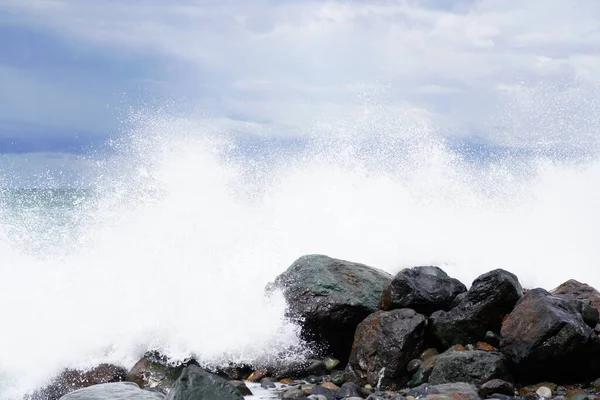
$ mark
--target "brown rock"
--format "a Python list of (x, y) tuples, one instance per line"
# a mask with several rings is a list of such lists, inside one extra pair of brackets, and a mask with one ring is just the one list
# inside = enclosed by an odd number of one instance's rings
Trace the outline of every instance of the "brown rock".
[(483, 342), (479, 342), (475, 345), (475, 349), (477, 350), (481, 350), (491, 352), (499, 352), (499, 350), (493, 346), (487, 343)]
[(407, 372), (406, 368), (409, 361), (418, 357), (423, 349), (426, 320), (424, 316), (416, 313), (413, 309), (400, 309), (389, 311), (379, 311), (371, 315), (358, 325), (347, 370), (349, 374), (354, 375), (358, 383), (363, 385), (368, 383), (375, 387), (381, 384), (381, 389), (397, 389), (408, 382)]
[(552, 294), (557, 294), (568, 295), (580, 300), (586, 301), (600, 313), (600, 292), (587, 284), (572, 279), (565, 282), (556, 288), (551, 291)]
[(267, 375), (267, 371), (265, 370), (260, 369), (253, 372), (247, 379), (248, 382), (259, 382)]
[(328, 389), (337, 391), (341, 388), (340, 387), (331, 382), (324, 382), (324, 383), (319, 386), (321, 386)]
[(47, 387), (37, 391), (29, 398), (32, 400), (57, 400), (66, 394), (76, 390), (99, 384), (126, 381), (127, 371), (121, 367), (109, 364), (101, 364), (96, 367), (89, 370), (84, 371), (67, 369), (50, 383)]

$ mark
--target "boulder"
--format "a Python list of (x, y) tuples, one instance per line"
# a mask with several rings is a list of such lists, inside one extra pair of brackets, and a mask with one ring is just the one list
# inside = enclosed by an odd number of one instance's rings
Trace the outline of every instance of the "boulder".
[(500, 349), (511, 362), (518, 377), (523, 383), (550, 380), (558, 383), (563, 382), (580, 381), (597, 377), (600, 372), (600, 339), (584, 321), (582, 316), (569, 300), (553, 295), (542, 289), (532, 289), (520, 300), (513, 311), (502, 324)]
[(166, 394), (173, 384), (181, 374), (186, 365), (185, 363), (170, 363), (167, 358), (155, 352), (147, 352), (132, 368), (127, 375), (126, 380), (138, 384), (140, 388), (153, 389)]
[[(587, 284), (570, 279), (551, 291), (552, 294), (559, 295), (567, 295), (582, 301), (586, 302), (594, 308), (594, 309), (600, 313), (600, 292)], [(597, 320), (597, 326), (596, 324), (597, 331), (600, 331), (600, 327)]]
[(411, 360), (417, 358), (423, 349), (426, 318), (411, 309), (399, 309), (390, 311), (379, 311), (366, 318), (357, 328), (348, 366), (346, 371), (355, 377), (360, 384), (369, 384), (375, 388), (394, 389), (399, 388), (408, 382), (407, 365)]
[(57, 400), (68, 393), (72, 392), (76, 390), (100, 384), (107, 383), (121, 382), (126, 380), (127, 371), (121, 367), (109, 364), (101, 364), (89, 370), (78, 370), (68, 369), (64, 371), (57, 377), (52, 380), (49, 385), (37, 391), (30, 396), (30, 400)]
[(438, 267), (431, 266), (429, 267), (417, 267), (404, 269), (397, 274), (389, 285), (384, 289), (380, 305), (381, 310), (389, 310), (403, 308), (410, 308), (421, 314), (429, 315), (434, 312), (440, 310), (447, 310), (451, 308), (452, 303), (457, 296), (467, 290), (464, 284), (457, 280), (448, 276), (443, 270)]
[(522, 295), (522, 289), (517, 277), (513, 274), (501, 269), (497, 269), (480, 276), (475, 280), (465, 296), (455, 307), (448, 311), (437, 311), (430, 316), (430, 333), (442, 348), (447, 348), (455, 344), (469, 344), (484, 340), (488, 331), (499, 332), (503, 319), (513, 308)]
[(60, 398), (62, 400), (162, 400), (166, 397), (161, 393), (140, 389), (137, 384), (130, 382), (119, 382), (117, 383), (109, 383), (96, 385), (74, 391)]
[(195, 365), (190, 365), (184, 369), (181, 375), (170, 390), (166, 400), (173, 400), (209, 399), (213, 400), (243, 400), (243, 397), (239, 390), (226, 380), (216, 375), (207, 372)]
[(513, 381), (508, 369), (506, 358), (501, 353), (478, 350), (468, 350), (466, 351), (448, 351), (438, 356), (434, 367), (429, 378), (429, 383), (434, 385), (447, 383), (462, 382), (470, 383), (478, 386), (493, 379), (500, 379), (506, 381)]
[(298, 259), (283, 273), (276, 278), (275, 282), (267, 287), (267, 291), (278, 289), (282, 291), (288, 303), (288, 316), (300, 325), (303, 338), (318, 345), (322, 352), (335, 357), (344, 364), (348, 361), (349, 352), (357, 325), (370, 314), (378, 310), (378, 306), (383, 290), (392, 281), (392, 276), (382, 271), (365, 265), (332, 258), (322, 255), (307, 255)]

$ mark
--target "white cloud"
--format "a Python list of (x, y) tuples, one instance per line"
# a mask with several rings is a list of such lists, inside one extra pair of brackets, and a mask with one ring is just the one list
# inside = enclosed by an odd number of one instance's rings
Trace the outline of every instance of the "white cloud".
[[(411, 0), (359, 2), (322, 1), (179, 1), (175, 4), (155, 0), (135, 3), (118, 1), (86, 2), (75, 0), (3, 0), (0, 4), (26, 23), (47, 26), (64, 37), (108, 49), (114, 48), (145, 56), (161, 57), (163, 63), (185, 65), (186, 74), (169, 79), (210, 87), (216, 95), (198, 97), (198, 105), (222, 116), (232, 114), (297, 130), (322, 120), (327, 115), (339, 116), (360, 104), (365, 95), (387, 102), (390, 109), (426, 110), (455, 132), (490, 129), (501, 110), (515, 103), (515, 91), (497, 90), (521, 85), (539, 96), (554, 97), (554, 92), (538, 89), (554, 82), (568, 82), (579, 95), (595, 100), (600, 78), (600, 33), (596, 17), (600, 11), (600, 3), (594, 0), (581, 0), (575, 5), (571, 0), (526, 0), (515, 2), (496, 0), (458, 2), (452, 7)], [(491, 132), (487, 136), (497, 141), (527, 145), (527, 132), (516, 134)], [(565, 96), (538, 102), (567, 101)], [(560, 104), (554, 104), (555, 111), (561, 109)], [(518, 120), (511, 125), (518, 129)]]

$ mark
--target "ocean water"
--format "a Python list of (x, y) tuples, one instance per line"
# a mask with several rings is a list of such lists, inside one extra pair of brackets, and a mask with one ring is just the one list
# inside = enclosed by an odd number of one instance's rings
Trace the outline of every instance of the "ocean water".
[(285, 303), (280, 295), (264, 298), (263, 287), (303, 254), (318, 253), (364, 263), (395, 273), (408, 265), (438, 265), (468, 285), (476, 276), (498, 267), (517, 273), (524, 286), (552, 288), (572, 277), (600, 287), (598, 234), (600, 230), (600, 159), (592, 152), (565, 155), (543, 152), (489, 151), (450, 144), (426, 124), (390, 124), (372, 131), (356, 125), (289, 140), (273, 141), (263, 137), (250, 141), (201, 126), (152, 116), (114, 144), (114, 152), (92, 168), (85, 188), (17, 189), (8, 186), (0, 191), (0, 301), (3, 323), (0, 338), (0, 399), (15, 399), (38, 387), (65, 367), (86, 368), (105, 361), (131, 367), (147, 349), (156, 349), (177, 360), (193, 356), (206, 363), (219, 364), (231, 361), (259, 363), (269, 358), (303, 356), (297, 328), (284, 319)]

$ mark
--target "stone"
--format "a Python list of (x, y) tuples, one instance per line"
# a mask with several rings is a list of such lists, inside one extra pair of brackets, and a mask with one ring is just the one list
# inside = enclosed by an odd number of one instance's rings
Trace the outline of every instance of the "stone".
[(170, 390), (166, 400), (179, 400), (200, 399), (223, 400), (243, 400), (243, 397), (239, 390), (226, 380), (216, 375), (209, 373), (195, 365), (190, 365), (185, 368), (180, 376)]
[(336, 400), (336, 391), (320, 385), (316, 386), (311, 390), (310, 395), (319, 395), (323, 396), (328, 400)]
[(549, 388), (545, 386), (541, 386), (541, 387), (537, 389), (536, 393), (539, 397), (547, 399), (550, 399), (552, 396), (552, 390)]
[(430, 267), (421, 267), (407, 268), (402, 270), (395, 276), (390, 284), (384, 289), (380, 304), (380, 308), (387, 311), (395, 309), (410, 308), (421, 314), (429, 315), (438, 310), (449, 310), (452, 304), (457, 295), (466, 291), (466, 286), (456, 279), (449, 277), (443, 270), (438, 267), (428, 266)]
[(305, 393), (300, 389), (296, 387), (287, 390), (283, 392), (282, 397), (282, 399), (286, 400), (290, 400), (303, 398), (305, 397)]
[(579, 300), (586, 301), (594, 308), (600, 313), (600, 292), (587, 284), (579, 282), (573, 279), (572, 279), (565, 282), (556, 288), (551, 291), (552, 294), (564, 295), (568, 295)]
[(385, 272), (362, 264), (331, 258), (324, 255), (307, 255), (296, 260), (285, 272), (278, 276), (273, 284), (268, 285), (267, 292), (281, 289), (288, 304), (287, 316), (301, 326), (301, 333), (304, 339), (315, 344), (326, 354), (332, 355), (344, 365), (347, 361), (357, 325), (370, 314), (376, 311), (384, 289), (392, 281), (392, 276)]
[(249, 382), (259, 382), (267, 375), (267, 371), (263, 369), (259, 369), (261, 370), (257, 370), (250, 374), (250, 375), (246, 380)]
[(504, 316), (512, 311), (515, 305), (522, 295), (522, 289), (517, 277), (513, 274), (504, 270), (497, 269), (480, 276), (474, 282), (460, 303), (448, 311), (437, 311), (431, 315), (429, 322), (430, 334), (444, 349), (456, 344), (469, 344), (484, 340), (488, 331), (499, 332)]
[(431, 386), (437, 393), (428, 395), (427, 397), (434, 395), (447, 395), (450, 399), (471, 400), (479, 400), (477, 389), (474, 385), (468, 383), (462, 382), (454, 382), (452, 383), (439, 384)]
[(501, 350), (510, 361), (519, 380), (524, 383), (541, 381), (546, 379), (558, 383), (566, 383), (596, 378), (600, 372), (600, 340), (593, 330), (584, 321), (581, 315), (571, 302), (553, 295), (542, 289), (532, 289), (520, 300), (513, 311), (503, 323), (501, 333)]
[(142, 389), (136, 384), (132, 382), (118, 382), (116, 383), (108, 383), (95, 385), (80, 389), (79, 389), (61, 397), (60, 400), (161, 400), (165, 399), (165, 396), (159, 392), (155, 392)]
[(413, 375), (408, 383), (408, 387), (417, 387), (424, 384), (428, 382), (432, 372), (435, 366), (438, 355), (434, 355), (427, 358), (421, 365)]
[(407, 383), (408, 379), (406, 368), (409, 361), (418, 357), (423, 350), (426, 321), (425, 317), (410, 309), (400, 309), (389, 311), (379, 311), (371, 315), (358, 325), (347, 369), (348, 373), (354, 376), (361, 385), (369, 384), (376, 388), (395, 389)]
[(305, 360), (301, 361), (291, 360), (286, 360), (275, 367), (273, 374), (277, 379), (284, 378), (303, 378), (311, 375), (318, 376), (322, 376), (327, 374), (327, 370), (323, 361), (319, 360)]
[(331, 375), (330, 376), (330, 381), (338, 386), (340, 386), (345, 382), (348, 380), (348, 376), (346, 372), (344, 371), (332, 371)]
[(260, 385), (261, 387), (267, 389), (275, 388), (276, 386), (274, 382), (269, 378), (263, 378), (262, 380), (261, 378)]
[(229, 383), (233, 385), (243, 396), (252, 396), (253, 394), (251, 391), (243, 381), (235, 380), (229, 381)]
[(99, 384), (121, 382), (126, 380), (127, 372), (124, 368), (109, 364), (101, 364), (93, 368), (85, 371), (69, 369), (65, 370), (57, 377), (53, 379), (49, 385), (37, 391), (30, 396), (30, 400), (57, 400), (68, 393), (84, 388)]
[(447, 383), (462, 382), (480, 385), (493, 379), (500, 379), (506, 381), (512, 381), (504, 355), (497, 353), (478, 350), (469, 350), (458, 352), (452, 351), (443, 353), (437, 358), (435, 366), (429, 378), (429, 383), (434, 385)]
[(360, 399), (360, 386), (355, 383), (351, 382), (346, 382), (341, 386), (336, 394), (336, 398), (339, 399), (343, 399), (355, 397), (359, 397)]
[(417, 371), (421, 366), (423, 363), (423, 361), (419, 359), (414, 359), (410, 361), (407, 366), (407, 370), (409, 373), (413, 373)]
[(493, 379), (482, 384), (479, 389), (479, 396), (483, 399), (489, 398), (492, 394), (502, 394), (508, 396), (515, 396), (515, 389), (514, 385), (510, 382), (505, 381), (500, 379)]
[(340, 363), (340, 361), (332, 357), (326, 357), (323, 361), (324, 364), (327, 371), (331, 371), (335, 369)]
[(182, 363), (169, 363), (167, 359), (154, 352), (149, 352), (141, 359), (136, 363), (128, 373), (126, 379), (127, 381), (137, 383), (140, 388), (152, 389), (157, 390), (164, 394), (166, 394), (173, 384), (181, 374), (186, 365)]

